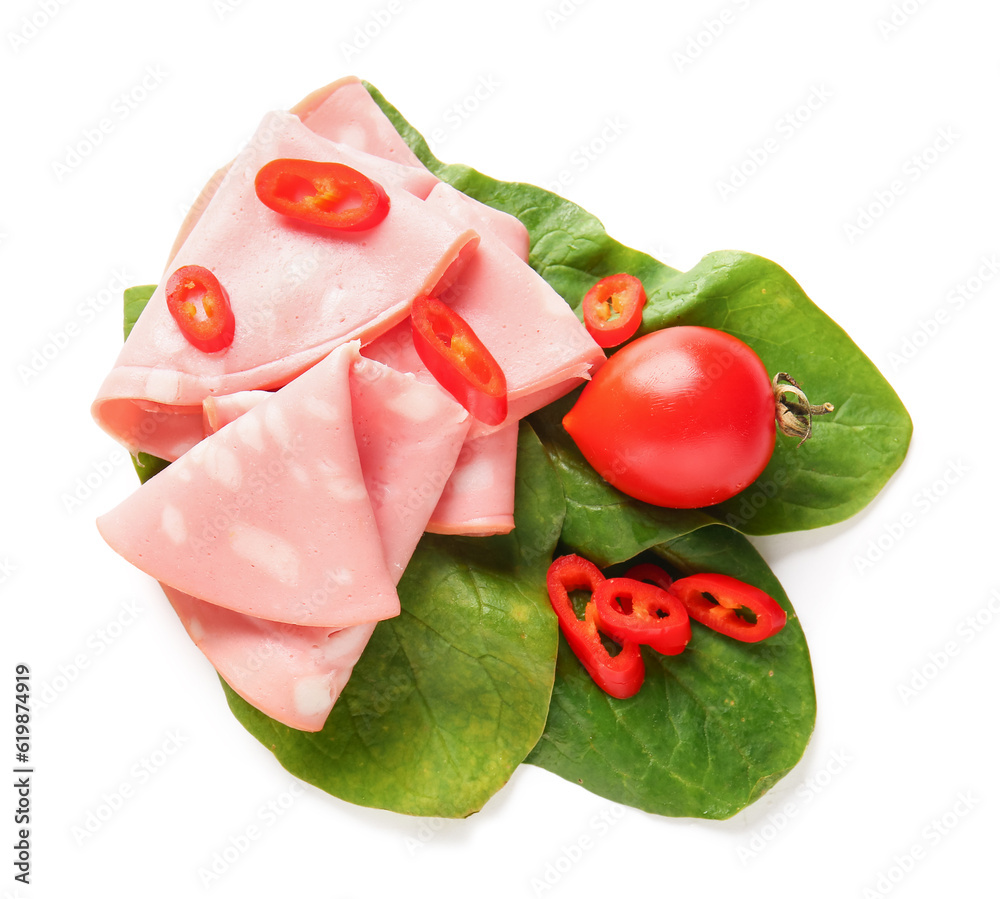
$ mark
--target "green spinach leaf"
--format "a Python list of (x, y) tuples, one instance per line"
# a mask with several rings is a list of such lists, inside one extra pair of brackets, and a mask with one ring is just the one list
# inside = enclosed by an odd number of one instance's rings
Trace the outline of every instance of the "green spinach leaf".
[[(124, 305), (123, 328), (126, 341), (134, 326), (155, 290), (156, 285), (151, 284), (130, 287), (125, 290), (123, 295)], [(131, 455), (133, 465), (142, 484), (169, 465), (167, 461), (147, 453), (141, 452)]]
[(910, 417), (893, 389), (841, 328), (813, 304), (789, 274), (770, 260), (744, 253), (722, 252), (709, 254), (689, 272), (668, 278), (654, 295), (644, 317), (643, 333), (675, 324), (693, 324), (717, 328), (737, 336), (754, 349), (770, 372), (788, 371), (808, 393), (813, 403), (832, 402), (836, 412), (814, 419), (813, 436), (802, 445), (779, 434), (773, 457), (757, 481), (737, 496), (709, 510), (715, 517), (749, 534), (769, 534), (830, 524), (846, 519), (867, 505), (901, 463), (908, 449), (912, 428)]
[(663, 815), (726, 818), (759, 797), (799, 761), (813, 729), (816, 707), (811, 665), (804, 633), (780, 584), (745, 536), (698, 511), (668, 510), (626, 500), (595, 474), (559, 424), (571, 397), (531, 417), (561, 479), (567, 508), (560, 549), (585, 556), (615, 574), (619, 564), (641, 557), (662, 563), (679, 575), (709, 570), (737, 577), (764, 589), (784, 607), (789, 620), (780, 633), (757, 645), (743, 644), (692, 622), (692, 640), (681, 655), (670, 657), (644, 650), (646, 680), (638, 695), (622, 702), (599, 690), (562, 639), (546, 733), (527, 760), (610, 799)]
[(237, 718), (296, 776), (350, 802), (417, 815), (464, 817), (478, 810), (507, 780), (538, 740), (544, 726), (552, 688), (558, 629), (545, 591), (545, 574), (561, 529), (563, 503), (559, 481), (532, 429), (523, 423), (519, 440), (514, 532), (509, 535), (483, 538), (424, 536), (399, 585), (403, 614), (379, 625), (322, 731), (311, 735), (272, 721), (226, 688), (229, 704)]
[(681, 273), (610, 238), (597, 218), (565, 199), (533, 185), (496, 181), (465, 165), (441, 163), (431, 152), (426, 142), (373, 86), (366, 87), (422, 162), (441, 178), (474, 198), (518, 217), (531, 233), (530, 263), (578, 313), (584, 293), (600, 278), (624, 270), (642, 279), (649, 299), (639, 335), (670, 325), (703, 325), (731, 332), (754, 349), (771, 372), (787, 371), (802, 385), (814, 403), (832, 402), (837, 411), (816, 421), (813, 437), (801, 447), (779, 435), (777, 451), (759, 479), (734, 499), (706, 511), (713, 517), (749, 534), (770, 534), (828, 525), (844, 520), (868, 504), (900, 465), (908, 448), (912, 426), (907, 410), (873, 364), (782, 268), (765, 258), (738, 252), (710, 253), (689, 272)]
[(140, 315), (146, 306), (156, 288), (155, 284), (129, 287), (124, 292), (124, 320), (123, 324), (124, 338), (127, 340)]

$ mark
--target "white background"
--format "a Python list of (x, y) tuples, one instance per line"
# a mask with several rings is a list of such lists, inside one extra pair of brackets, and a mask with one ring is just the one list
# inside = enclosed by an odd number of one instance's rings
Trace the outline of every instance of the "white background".
[[(683, 4), (598, 0), (480, 5), (454, 0), (386, 0), (352, 5), (306, 0), (189, 0), (156, 6), (121, 0), (9, 0), (0, 14), (0, 373), (4, 390), (0, 599), (3, 614), (1, 675), (11, 696), (15, 662), (30, 664), (36, 694), (50, 699), (32, 718), (32, 885), (14, 883), (12, 814), (0, 813), (0, 896), (150, 896), (601, 896), (645, 884), (664, 894), (766, 896), (985, 895), (977, 885), (994, 869), (999, 779), (994, 729), (1000, 624), (995, 522), (997, 273), (998, 7), (986, 0), (806, 3), (784, 0), (704, 0)], [(102, 544), (93, 522), (137, 485), (126, 457), (90, 420), (88, 406), (120, 345), (120, 287), (157, 280), (183, 213), (214, 169), (231, 158), (262, 116), (347, 73), (367, 78), (435, 143), (437, 154), (501, 178), (553, 185), (602, 219), (612, 235), (684, 270), (712, 249), (753, 251), (781, 263), (882, 369), (915, 418), (908, 461), (873, 504), (849, 522), (817, 531), (756, 541), (795, 603), (813, 652), (819, 707), (817, 728), (802, 763), (755, 806), (726, 822), (672, 820), (621, 809), (541, 770), (523, 767), (482, 812), (465, 821), (429, 821), (353, 807), (295, 782), (229, 714), (213, 672), (182, 631), (156, 587)], [(100, 827), (81, 841), (80, 829), (99, 812)], [(13, 808), (15, 791), (3, 787), (0, 809)], [(9, 740), (0, 767), (15, 766)], [(13, 733), (10, 699), (3, 732)]]

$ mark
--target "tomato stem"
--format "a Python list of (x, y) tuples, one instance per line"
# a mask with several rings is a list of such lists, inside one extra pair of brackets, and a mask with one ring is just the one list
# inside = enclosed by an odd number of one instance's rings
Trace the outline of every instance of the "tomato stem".
[[(834, 406), (828, 402), (821, 405), (812, 405), (806, 395), (795, 380), (787, 372), (778, 372), (772, 380), (776, 409), (775, 415), (778, 428), (787, 436), (801, 438), (796, 446), (800, 446), (812, 435), (812, 416), (834, 412)], [(795, 397), (791, 401), (789, 395)]]

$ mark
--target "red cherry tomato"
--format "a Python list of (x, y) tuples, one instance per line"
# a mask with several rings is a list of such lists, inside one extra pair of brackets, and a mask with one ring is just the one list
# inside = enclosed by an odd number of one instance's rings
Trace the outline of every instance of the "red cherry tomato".
[(620, 273), (600, 279), (585, 295), (582, 306), (585, 326), (597, 344), (603, 348), (615, 347), (623, 343), (633, 336), (642, 322), (642, 314), (646, 299), (644, 287), (639, 279), (626, 273)]
[(600, 368), (562, 422), (585, 457), (603, 478), (629, 496), (663, 507), (694, 508), (722, 502), (744, 489), (760, 475), (771, 457), (775, 442), (775, 399), (770, 377), (758, 356), (738, 338), (714, 329), (695, 326), (676, 326), (645, 335), (618, 351)]

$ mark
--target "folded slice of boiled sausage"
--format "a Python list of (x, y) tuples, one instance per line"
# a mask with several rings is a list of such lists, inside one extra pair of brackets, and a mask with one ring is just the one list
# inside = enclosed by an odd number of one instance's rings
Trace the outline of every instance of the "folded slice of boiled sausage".
[[(351, 416), (364, 482), (370, 497), (389, 573), (397, 582), (413, 552), (462, 447), (469, 422), (467, 415), (445, 392), (370, 361), (355, 357), (350, 368)], [(229, 685), (248, 702), (276, 720), (300, 730), (315, 731), (321, 729), (374, 630), (376, 621), (339, 629), (288, 624), (252, 616), (217, 606), (164, 585), (164, 591), (190, 636)], [(220, 429), (268, 398), (268, 393), (256, 391), (221, 399), (215, 424)]]
[[(340, 347), (318, 364), (191, 449), (97, 521), (99, 529), (112, 548), (137, 567), (171, 587), (223, 607), (254, 616), (296, 624), (336, 628), (388, 618), (399, 613), (395, 572), (389, 572), (369, 490), (364, 480), (352, 416), (350, 372), (358, 358), (356, 343)], [(426, 410), (415, 406), (411, 414), (420, 416)]]
[[(189, 264), (211, 269), (229, 295), (235, 319), (235, 338), (227, 349), (209, 354), (189, 344), (166, 308), (165, 279), (151, 297), (92, 406), (96, 421), (131, 451), (145, 451), (168, 460), (176, 459), (202, 438), (202, 403), (205, 397), (283, 385), (313, 365), (334, 348), (353, 339), (370, 340), (404, 318), (414, 297), (450, 282), (479, 243), (475, 230), (451, 221), (421, 200), (437, 180), (425, 171), (393, 163), (325, 139), (303, 125), (295, 115), (280, 112), (267, 115), (244, 151), (238, 156), (170, 262), (171, 271)], [(283, 156), (347, 164), (381, 184), (390, 198), (389, 215), (368, 231), (342, 232), (303, 227), (265, 206), (256, 196), (253, 180), (264, 163)]]

